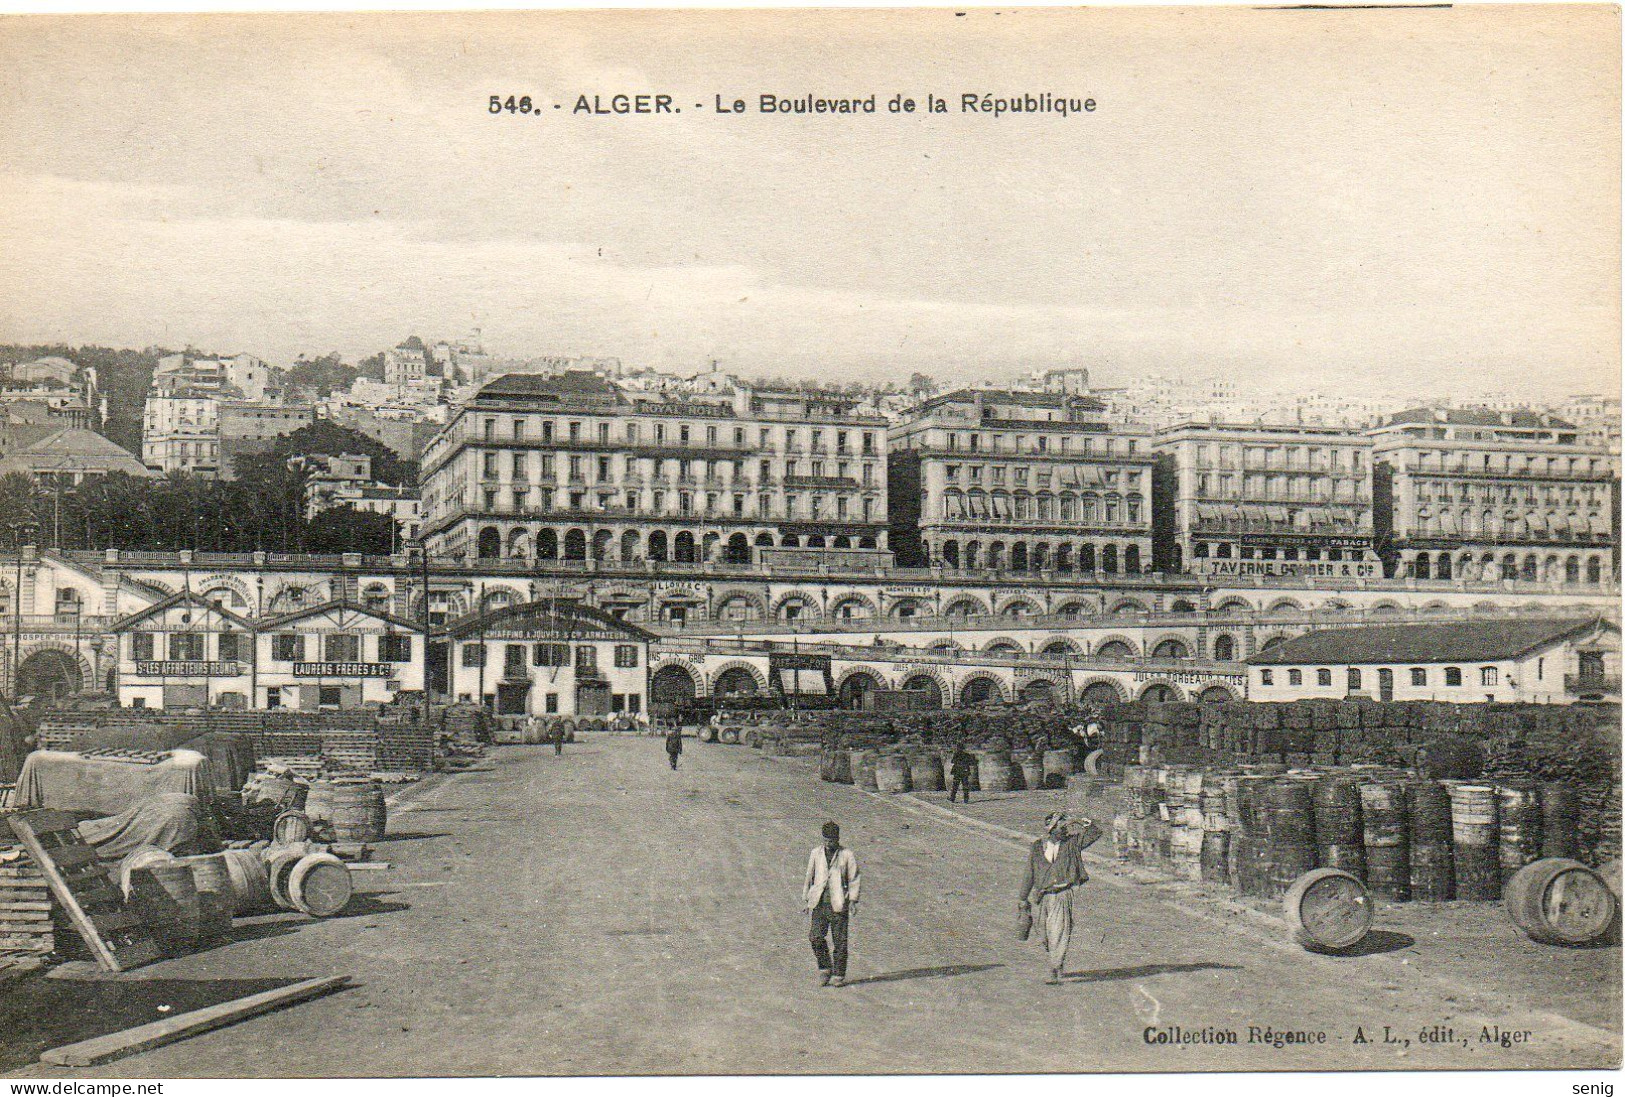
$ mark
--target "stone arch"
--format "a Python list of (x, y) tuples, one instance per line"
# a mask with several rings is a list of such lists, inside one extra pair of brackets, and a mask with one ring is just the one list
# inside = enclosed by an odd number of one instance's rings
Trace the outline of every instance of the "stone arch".
[(530, 600), (526, 595), (511, 587), (499, 584), (485, 586), (479, 595), (480, 604), (479, 608), (481, 612), (525, 603)]
[(712, 614), (714, 621), (751, 621), (762, 620), (768, 616), (768, 608), (763, 597), (757, 592), (745, 590), (736, 590), (719, 595)]
[(712, 669), (709, 675), (708, 694), (715, 699), (725, 695), (740, 695), (753, 696), (767, 691), (767, 682), (765, 674), (753, 664), (743, 661), (729, 660)]
[(1257, 650), (1261, 652), (1269, 650), (1285, 642), (1290, 637), (1284, 633), (1276, 632), (1260, 638), (1259, 645)]
[(1079, 688), (1078, 693), (1080, 701), (1090, 704), (1110, 704), (1121, 703), (1127, 699), (1123, 685), (1114, 678), (1097, 676), (1084, 679)]
[(669, 539), (666, 531), (657, 529), (650, 532), (646, 540), (645, 554), (648, 560), (658, 562), (668, 561), (670, 554)]
[(1177, 599), (1169, 606), (1169, 612), (1176, 614), (1193, 614), (1197, 612), (1197, 608), (1196, 604), (1186, 599)]
[(579, 528), (572, 528), (564, 532), (562, 558), (567, 561), (586, 561), (588, 550), (586, 532)]
[(694, 700), (698, 696), (699, 686), (695, 671), (683, 662), (670, 661), (653, 668), (650, 678), (649, 692), (651, 705), (676, 704)]
[(1083, 646), (1070, 636), (1058, 635), (1047, 638), (1039, 648), (1039, 654), (1066, 656), (1082, 656), (1084, 653)]
[(1222, 600), (1214, 607), (1216, 613), (1233, 613), (1238, 612), (1249, 613), (1253, 611), (1253, 605), (1245, 599), (1232, 596)]
[(943, 612), (944, 616), (986, 616), (990, 615), (987, 605), (975, 596), (967, 594), (962, 594), (952, 597), (945, 606)]
[(946, 638), (935, 640), (927, 646), (932, 650), (953, 651), (964, 651), (963, 646), (957, 640)]
[(1184, 700), (1184, 695), (1178, 686), (1172, 682), (1162, 679), (1155, 679), (1143, 684), (1138, 691), (1135, 698), (1137, 701), (1156, 702), (1178, 702)]
[(929, 707), (939, 709), (945, 707), (943, 699), (951, 695), (951, 686), (938, 672), (921, 670), (912, 672), (903, 676), (900, 683), (900, 688), (907, 691), (921, 690), (929, 693), (933, 699)]
[(880, 614), (878, 608), (873, 599), (861, 592), (852, 592), (839, 597), (831, 603), (829, 615), (832, 620), (866, 620), (878, 618)]
[(894, 600), (889, 609), (889, 616), (895, 619), (901, 619), (928, 615), (930, 611), (929, 603), (919, 598), (905, 597)]
[(1201, 688), (1195, 699), (1200, 703), (1224, 703), (1240, 701), (1240, 698), (1230, 686), (1214, 683)]
[(850, 667), (840, 675), (836, 684), (836, 692), (840, 708), (861, 709), (863, 694), (885, 689), (886, 685), (882, 672), (866, 667)]
[(728, 538), (724, 552), (724, 562), (735, 564), (747, 564), (751, 562), (752, 554), (747, 536), (742, 532), (735, 532)]
[(530, 534), (524, 527), (516, 527), (509, 531), (505, 552), (508, 558), (526, 559), (531, 555), (530, 546)]
[(1045, 701), (1052, 703), (1063, 703), (1068, 699), (1069, 689), (1064, 674), (1034, 674), (1017, 691), (1018, 699), (1024, 702), (1033, 703)]
[(534, 548), (536, 560), (550, 560), (557, 559), (559, 555), (559, 538), (556, 530), (551, 527), (543, 527), (537, 531)]
[[(199, 596), (202, 600), (220, 605), (240, 615), (252, 615), (255, 598), (253, 592), (248, 583), (235, 576), (211, 576), (199, 583)], [(219, 602), (212, 596), (218, 594), (225, 594), (225, 602)]]
[(619, 552), (619, 560), (624, 563), (636, 561), (641, 558), (640, 543), (640, 534), (638, 530), (629, 529), (624, 531), (620, 539)]
[(1138, 653), (1138, 648), (1135, 642), (1129, 637), (1118, 634), (1112, 634), (1105, 637), (1095, 646), (1092, 655), (1097, 658), (1134, 658)]
[(1351, 604), (1341, 599), (1335, 598), (1330, 598), (1321, 603), (1319, 607), (1321, 611), (1333, 613), (1338, 613), (1347, 611), (1353, 608)]
[(327, 600), (326, 588), (321, 583), (315, 583), (305, 586), (294, 584), (289, 584), (282, 587), (271, 596), (267, 604), (267, 611), (273, 615), (314, 607)]
[(1270, 603), (1264, 612), (1268, 614), (1287, 613), (1297, 613), (1303, 611), (1303, 606), (1295, 599), (1288, 597), (1280, 597)]
[(774, 599), (771, 608), (772, 618), (782, 620), (819, 620), (823, 614), (817, 598), (809, 592), (797, 589), (786, 592)]
[(1182, 637), (1168, 636), (1158, 639), (1150, 650), (1150, 657), (1155, 658), (1189, 658), (1191, 653), (1189, 644)]
[(71, 644), (58, 641), (44, 640), (27, 645), (17, 665), (15, 689), (11, 691), (14, 698), (29, 696), (57, 700), (82, 692), (88, 685), (95, 688), (95, 671), (82, 654), (75, 652)]
[(1212, 641), (1213, 658), (1218, 661), (1235, 661), (1240, 646), (1237, 637), (1227, 633), (1222, 633), (1215, 636)]
[(1376, 613), (1397, 613), (1402, 612), (1403, 607), (1397, 602), (1391, 599), (1382, 599), (1371, 606), (1371, 612)]
[(996, 677), (986, 674), (976, 673), (968, 676), (959, 683), (955, 699), (958, 706), (963, 707), (994, 701), (1005, 702), (1008, 698), (1004, 686)]
[(500, 558), (502, 554), (502, 537), (499, 529), (494, 526), (488, 526), (481, 529), (477, 537), (476, 548), (476, 554), (479, 559), (493, 559)]
[(1080, 600), (1067, 600), (1056, 607), (1055, 613), (1062, 616), (1084, 616), (1094, 611), (1090, 603)]
[(379, 581), (373, 581), (363, 585), (360, 590), (359, 595), (361, 603), (365, 606), (372, 609), (385, 612), (389, 611), (393, 595), (388, 585)]
[(995, 636), (984, 643), (981, 648), (983, 652), (996, 654), (1003, 653), (1009, 653), (1020, 654), (1025, 652), (1026, 648), (1020, 642), (1009, 636)]
[(1017, 617), (1042, 614), (1042, 607), (1031, 598), (1023, 595), (1017, 595), (1004, 600), (998, 611), (998, 615), (1006, 617)]
[(1148, 612), (1147, 607), (1138, 600), (1131, 598), (1121, 598), (1113, 604), (1110, 611), (1110, 615), (1131, 614), (1142, 614)]
[(1424, 604), (1422, 608), (1425, 610), (1439, 610), (1450, 609), (1449, 605), (1445, 601), (1438, 599), (1433, 599)]

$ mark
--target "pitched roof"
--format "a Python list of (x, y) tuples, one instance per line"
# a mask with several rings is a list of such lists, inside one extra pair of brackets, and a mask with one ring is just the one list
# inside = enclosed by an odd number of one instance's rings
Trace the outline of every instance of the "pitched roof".
[(278, 628), (289, 623), (318, 615), (336, 609), (369, 616), (409, 631), (422, 632), (422, 625), (352, 601), (333, 599), (319, 605), (290, 612), (258, 622), (257, 628), (262, 631)]
[(1391, 415), (1387, 421), (1391, 426), (1413, 423), (1443, 423), (1455, 425), (1532, 428), (1575, 429), (1574, 425), (1549, 414), (1526, 410), (1515, 410), (1504, 412), (1486, 408), (1424, 408), (1409, 409)]
[(167, 597), (151, 606), (118, 620), (111, 625), (112, 631), (118, 632), (126, 630), (141, 621), (156, 615), (178, 604), (187, 604), (218, 613), (231, 623), (251, 632), (254, 626), (249, 620), (215, 603), (208, 601), (193, 591), (183, 590)]
[(1550, 618), (1422, 624), (1398, 624), (1317, 631), (1286, 641), (1254, 655), (1246, 661), (1252, 665), (1275, 665), (1484, 662), (1516, 658), (1577, 633), (1599, 627), (1618, 628), (1598, 617), (1554, 619)]
[(145, 477), (155, 475), (133, 454), (96, 432), (80, 428), (63, 428), (12, 449), (0, 461), (0, 474), (15, 471), (34, 472), (41, 461), (49, 462), (49, 467), (41, 470), (66, 472), (84, 469), (99, 472), (103, 470), (123, 472), (133, 476)]
[(484, 614), (470, 614), (450, 624), (446, 631), (452, 637), (460, 639), (490, 631), (519, 632), (562, 636), (596, 630), (625, 636), (629, 640), (654, 640), (655, 634), (598, 609), (568, 598), (546, 599), (494, 609)]
[(484, 385), (476, 397), (519, 397), (550, 402), (584, 401), (622, 403), (625, 399), (617, 385), (592, 372), (571, 370), (555, 375), (533, 374), (506, 374)]

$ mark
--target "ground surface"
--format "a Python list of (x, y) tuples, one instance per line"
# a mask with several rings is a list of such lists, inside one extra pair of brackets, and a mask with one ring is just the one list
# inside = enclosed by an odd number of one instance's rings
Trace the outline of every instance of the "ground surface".
[[(350, 973), (354, 989), (94, 1069), (22, 1072), (133, 1077), (649, 1073), (1584, 1067), (1618, 1064), (1618, 951), (1537, 950), (1501, 931), (1478, 937), (1493, 919), (1474, 910), (1474, 930), (1437, 941), (1417, 929), (1384, 931), (1373, 955), (1334, 959), (1308, 955), (1180, 910), (1165, 889), (1098, 874), (1078, 902), (1079, 928), (1063, 986), (1044, 986), (1042, 945), (1016, 941), (1014, 891), (1022, 850), (1013, 842), (918, 806), (820, 782), (806, 762), (767, 758), (748, 748), (690, 743), (680, 773), (670, 772), (657, 739), (599, 738), (572, 746), (561, 759), (538, 747), (500, 748), (486, 768), (413, 787), (396, 807), (382, 853), (395, 867), (348, 916), (317, 923), (287, 915), (240, 922), (235, 943), (147, 968), (122, 982), (118, 1022), (86, 1012), (77, 1037), (155, 1018), (168, 990), (208, 988)], [(831, 817), (863, 861), (864, 899), (854, 924), (853, 986), (819, 989), (797, 896), (808, 852)], [(1482, 963), (1511, 948), (1564, 995), (1470, 977), (1476, 969), (1461, 959), (1476, 939)], [(1147, 1044), (1146, 1028), (1234, 1031), (1238, 1046)], [(1249, 1043), (1250, 1028), (1326, 1034), (1321, 1045)], [(1037, 794), (1000, 808), (1029, 830), (1044, 802)], [(1531, 1035), (1520, 1042), (1483, 1041), (1484, 1025)], [(1429, 1027), (1452, 1030), (1449, 1044), (1419, 1042)]]

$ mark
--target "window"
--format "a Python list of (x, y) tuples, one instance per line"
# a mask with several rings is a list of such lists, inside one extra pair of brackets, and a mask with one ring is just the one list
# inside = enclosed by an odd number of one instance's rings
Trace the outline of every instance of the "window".
[(1499, 682), (1499, 671), (1497, 667), (1490, 666), (1481, 668), (1480, 674), (1481, 682), (1481, 686), (1488, 687), (1498, 686)]
[(1302, 672), (1298, 669), (1290, 669), (1288, 672), (1288, 684), (1294, 686), (1302, 686)]
[(1361, 673), (1357, 668), (1349, 668), (1347, 672), (1347, 687), (1350, 692), (1361, 690), (1362, 686)]
[(266, 707), (269, 709), (280, 709), (282, 705), (281, 687), (268, 687), (266, 694)]
[(239, 658), (239, 636), (235, 633), (221, 633), (218, 638), (218, 658), (222, 661), (233, 661)]
[(1414, 687), (1425, 687), (1427, 684), (1427, 674), (1425, 668), (1418, 668), (1410, 668), (1410, 684)]
[(353, 634), (333, 633), (324, 637), (324, 660), (328, 662), (357, 662), (360, 658), (359, 636)]
[(629, 644), (617, 644), (614, 651), (614, 666), (618, 668), (636, 668), (639, 664), (639, 650), (637, 645)]
[(548, 714), (557, 714), (559, 709), (559, 695), (556, 693), (547, 693), (545, 696), (545, 712)]
[(627, 712), (633, 715), (639, 714), (641, 710), (641, 695), (635, 694), (627, 694)]
[(1273, 685), (1273, 672), (1269, 670), (1264, 670), (1260, 672), (1260, 680), (1262, 685)]
[(595, 647), (591, 645), (581, 645), (576, 648), (576, 672), (580, 675), (591, 675), (597, 673), (597, 652)]
[(203, 661), (204, 655), (203, 634), (195, 633), (171, 633), (169, 644), (170, 651), (169, 658), (174, 661)]
[(1332, 672), (1328, 669), (1322, 668), (1317, 671), (1316, 679), (1318, 687), (1332, 687)]
[(526, 650), (524, 644), (507, 644), (504, 651), (504, 677), (508, 679), (522, 679), (526, 678), (525, 665)]
[(290, 662), (303, 660), (303, 636), (299, 634), (275, 634), (272, 638), (272, 656), (274, 660)]
[(461, 666), (471, 668), (483, 667), (485, 663), (485, 649), (482, 643), (467, 643), (462, 646), (461, 659)]
[(152, 661), (154, 657), (154, 634), (140, 632), (131, 634), (131, 658), (137, 661)]
[(412, 641), (409, 635), (389, 633), (379, 637), (379, 658), (381, 662), (404, 663), (412, 662)]
[(568, 665), (569, 653), (568, 645), (557, 643), (539, 643), (534, 645), (532, 657), (534, 665), (540, 667), (562, 667)]
[(342, 689), (338, 686), (323, 685), (319, 687), (318, 704), (322, 708), (339, 708), (342, 704)]

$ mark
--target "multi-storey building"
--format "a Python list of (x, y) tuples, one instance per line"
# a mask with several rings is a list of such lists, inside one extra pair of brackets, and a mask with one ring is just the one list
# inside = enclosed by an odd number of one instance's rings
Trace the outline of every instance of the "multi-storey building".
[(234, 474), (230, 460), (236, 455), (269, 449), (270, 440), (310, 423), (311, 410), (283, 408), (268, 365), (252, 355), (242, 354), (222, 359), (200, 359), (178, 354), (160, 358), (144, 407), (142, 459), (148, 468), (161, 473), (180, 472), (207, 478), (231, 478)]
[(1100, 400), (1071, 394), (971, 389), (955, 391), (929, 400), (889, 433), (888, 480), (892, 519), (892, 546), (902, 564), (974, 569), (1047, 570), (1131, 574), (1150, 569), (1152, 541), (1151, 494), (1154, 459), (1148, 434), (1111, 429)]
[(384, 383), (399, 390), (424, 380), (427, 373), (428, 354), (421, 345), (402, 344), (383, 351)]
[(1392, 575), (1426, 578), (1502, 579), (1597, 584), (1610, 579), (1613, 571), (1615, 462), (1607, 451), (1580, 445), (1576, 426), (1544, 413), (1422, 408), (1396, 414), (1380, 427), (1372, 428), (1377, 544)]
[(854, 416), (849, 398), (820, 392), (765, 390), (741, 385), (712, 398), (635, 398), (598, 374), (570, 370), (557, 376), (507, 375), (489, 383), (452, 412), (446, 428), (425, 447), (422, 466), (424, 532), (433, 553), (483, 558), (504, 556), (570, 560), (751, 562), (760, 548), (885, 550), (888, 531), (883, 419)]
[(222, 401), (218, 407), (219, 453), (219, 478), (232, 480), (239, 473), (235, 463), (241, 457), (265, 454), (273, 449), (277, 440), (313, 424), (315, 417), (313, 408), (266, 402)]
[(1188, 423), (1160, 431), (1155, 444), (1160, 456), (1157, 505), (1160, 526), (1167, 530), (1165, 558), (1158, 561), (1166, 570), (1219, 575), (1290, 575), (1367, 578), (1380, 576), (1380, 564), (1374, 549), (1370, 453), (1371, 440), (1355, 430), (1329, 427)]

